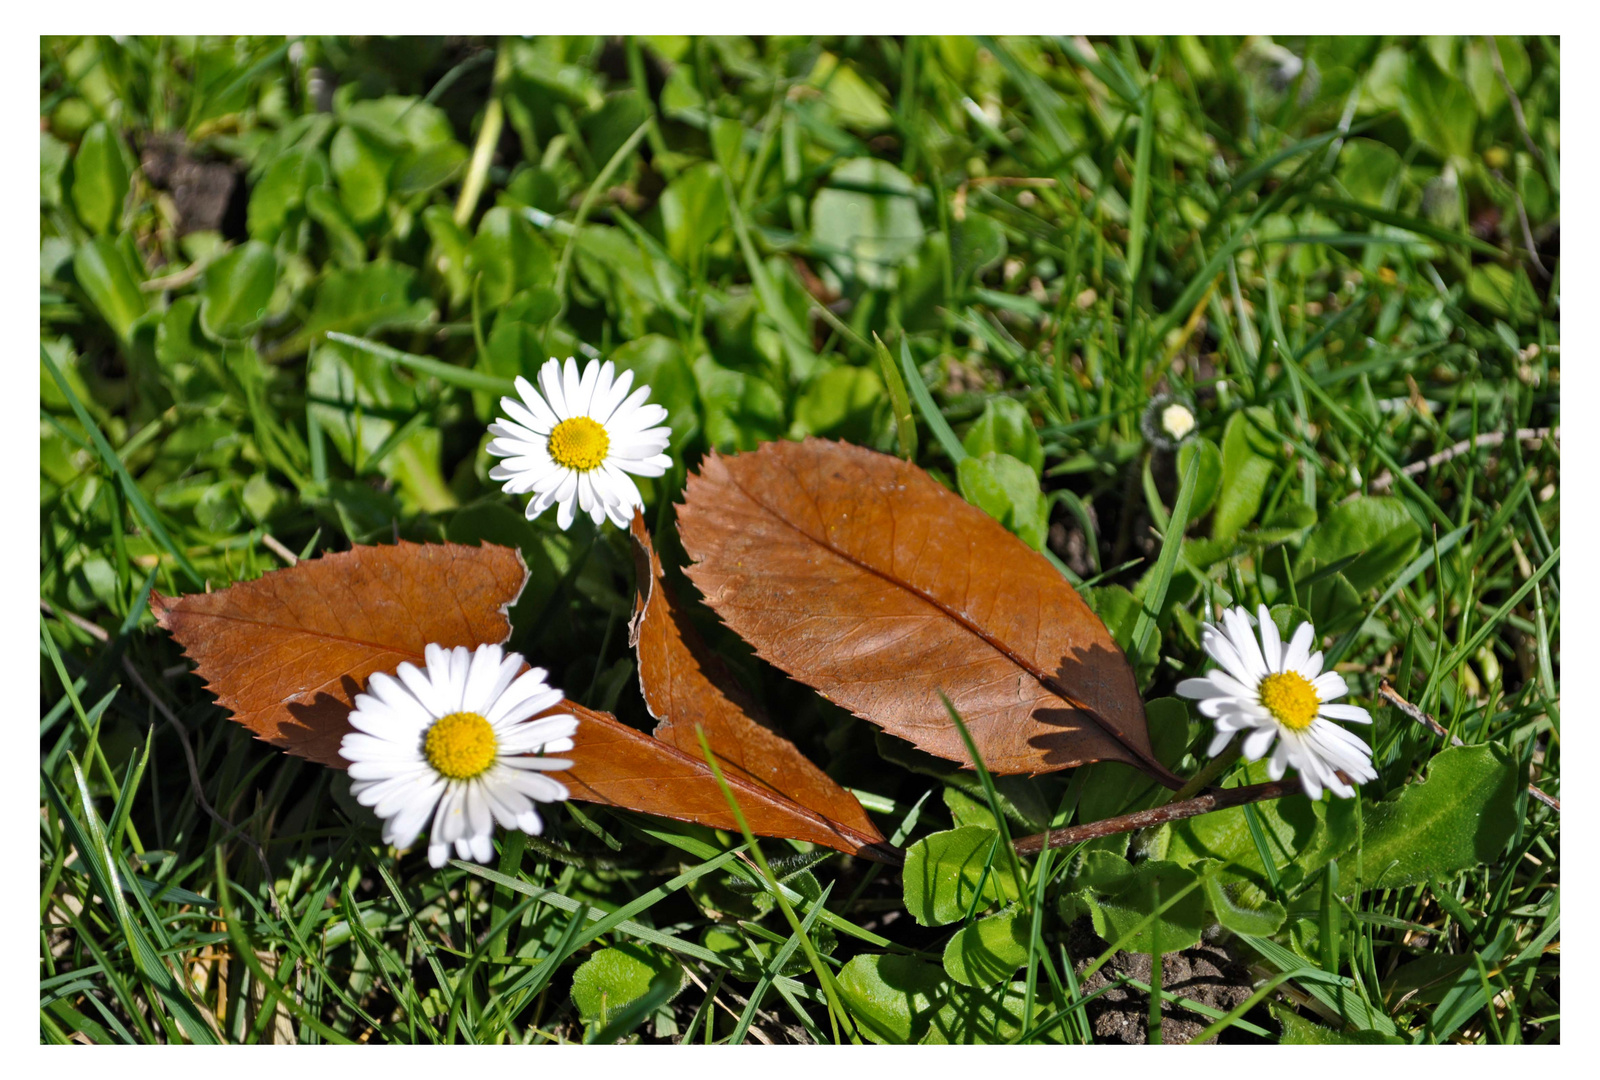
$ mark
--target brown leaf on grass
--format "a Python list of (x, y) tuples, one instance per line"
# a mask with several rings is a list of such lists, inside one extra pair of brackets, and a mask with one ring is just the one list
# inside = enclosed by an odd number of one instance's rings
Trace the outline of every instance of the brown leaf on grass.
[[(619, 722), (608, 714), (590, 710), (569, 701), (554, 709), (580, 717), (573, 750), (565, 754), (574, 761), (571, 769), (555, 775), (568, 786), (573, 798), (737, 832), (738, 825), (697, 744), (690, 753)], [(868, 821), (866, 832), (833, 821), (797, 803), (732, 766), (718, 755), (725, 778), (753, 834), (803, 840), (878, 861), (898, 863), (900, 858)]]
[(1176, 788), (1182, 784), (1152, 753), (1141, 699), (1130, 667), (1106, 628), (1059, 572), (987, 514), (951, 493), (913, 464), (863, 448), (814, 438), (799, 442), (771, 442), (748, 454), (708, 456), (689, 482), (679, 516), (680, 536), (693, 564), (686, 570), (713, 609), (763, 657), (841, 706), (933, 754), (967, 764), (970, 758), (938, 695), (942, 690), (966, 723), (986, 767), (998, 774), (1041, 773), (1101, 760), (1125, 761)]
[(261, 740), (288, 752), (343, 770), (347, 764), (338, 753), (354, 698), (374, 672), (394, 672), (404, 660), (425, 668), (424, 649), (429, 642), (448, 647), (504, 642), (510, 633), (508, 613), (529, 576), (517, 550), (497, 545), (417, 544), (402, 541), (396, 545), (364, 546), (316, 558), (214, 592), (171, 598), (153, 592), (150, 604), (159, 624), (177, 639), (220, 704)]
[[(511, 632), (507, 611), (520, 595), (528, 575), (519, 554), (507, 546), (399, 543), (322, 556), (215, 592), (173, 598), (154, 593), (150, 602), (159, 624), (176, 637), (221, 705), (261, 740), (286, 751), (341, 770), (349, 765), (339, 753), (353, 699), (375, 671), (392, 672), (405, 660), (425, 667), (424, 649), (429, 642), (448, 647), (504, 642)], [(690, 754), (572, 701), (550, 709), (580, 717), (570, 771), (559, 774), (576, 798), (730, 830), (738, 826), (696, 743)], [(724, 773), (754, 833), (806, 840), (876, 859), (895, 859), (893, 850), (869, 848), (883, 839), (869, 821), (835, 824), (757, 781), (743, 764), (728, 760)]]
[(636, 512), (631, 527), (638, 583), (635, 613), (630, 628), (630, 643), (637, 651), (641, 689), (651, 715), (659, 720), (653, 736), (699, 761), (703, 755), (695, 727), (702, 728), (728, 779), (738, 778), (821, 819), (831, 829), (858, 847), (885, 840), (855, 798), (803, 755), (795, 745), (759, 721), (760, 711), (707, 649), (663, 579), (662, 567), (640, 513)]

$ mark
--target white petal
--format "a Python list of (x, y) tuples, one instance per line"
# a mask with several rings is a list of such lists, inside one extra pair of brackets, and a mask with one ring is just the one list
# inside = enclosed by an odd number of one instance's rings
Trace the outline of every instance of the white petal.
[(481, 863), (487, 863), (491, 861), (494, 853), (492, 842), (492, 833), (483, 833), (471, 838), (472, 853), (475, 860)]
[[(561, 692), (546, 685), (547, 672), (542, 668), (534, 667), (518, 676), (495, 700), (484, 716), (498, 730), (507, 719), (523, 719), (551, 706), (561, 699)], [(549, 702), (519, 716), (512, 715), (525, 703), (535, 700), (543, 700), (549, 696)]]
[(1244, 685), (1253, 688), (1257, 685), (1261, 676), (1252, 670), (1244, 660), (1226, 632), (1208, 627), (1202, 630), (1202, 644), (1207, 652), (1226, 672)]
[(519, 791), (540, 802), (564, 801), (568, 795), (566, 787), (543, 772), (531, 770), (520, 770), (512, 775), (510, 781)]
[(1207, 750), (1207, 757), (1215, 757), (1224, 750), (1233, 739), (1236, 732), (1232, 730), (1223, 730), (1219, 729), (1216, 733)]
[(1276, 746), (1269, 760), (1267, 769), (1269, 778), (1274, 781), (1280, 780), (1284, 775), (1292, 753), (1291, 743), (1286, 739), (1282, 739)]
[(449, 843), (435, 842), (430, 840), (428, 851), (428, 859), (430, 866), (436, 869), (442, 868), (448, 859)]
[(559, 502), (557, 519), (558, 527), (564, 531), (569, 530), (575, 519), (575, 499), (569, 497)]
[(1246, 670), (1254, 680), (1258, 680), (1268, 673), (1257, 638), (1250, 625), (1250, 617), (1243, 607), (1225, 610), (1224, 619), (1229, 628), (1229, 638), (1237, 650)]
[(1253, 762), (1259, 760), (1267, 751), (1278, 732), (1271, 728), (1256, 728), (1246, 738), (1243, 745), (1243, 755), (1246, 760)]
[(1260, 631), (1261, 647), (1268, 672), (1276, 673), (1282, 670), (1283, 651), (1281, 638), (1276, 623), (1272, 620), (1269, 609), (1264, 603), (1258, 606), (1258, 624)]
[(587, 389), (584, 385), (584, 377), (573, 358), (568, 357), (563, 367), (561, 384), (568, 417), (586, 415), (588, 402), (585, 390), (592, 389), (592, 382)]
[(1326, 671), (1312, 679), (1312, 684), (1321, 702), (1328, 702), (1348, 694), (1348, 686), (1341, 675), (1333, 671)]
[(660, 477), (673, 465), (671, 457), (662, 453), (648, 458), (636, 459), (617, 457), (612, 461), (617, 468), (635, 475), (649, 477)]
[(1210, 679), (1206, 678), (1189, 678), (1183, 680), (1176, 686), (1175, 691), (1179, 696), (1194, 699), (1202, 699), (1233, 696)]
[[(668, 412), (664, 407), (658, 404), (640, 404), (630, 409), (626, 405), (618, 410), (609, 429), (616, 430), (619, 440), (625, 440), (658, 425), (667, 418)], [(647, 393), (648, 388), (640, 388)]]
[(570, 759), (546, 756), (521, 755), (519, 756), (507, 756), (499, 759), (499, 763), (522, 772), (543, 772), (562, 771), (570, 768), (573, 763)]
[[(1309, 657), (1309, 651), (1314, 638), (1314, 630), (1310, 622), (1303, 622), (1298, 625), (1285, 649), (1280, 671), (1302, 672)], [(1306, 676), (1308, 679), (1314, 677), (1315, 673)]]
[(502, 724), (497, 730), (497, 739), (505, 754), (522, 754), (562, 738), (568, 738), (576, 732), (578, 719), (570, 715), (558, 714), (530, 721), (509, 725)]
[(492, 814), (483, 792), (481, 782), (474, 782), (466, 785), (463, 798), (467, 819), (465, 835), (469, 837), (482, 837), (486, 839), (492, 832), (493, 826)]
[(562, 369), (559, 361), (553, 358), (543, 365), (538, 375), (539, 386), (548, 405), (559, 420), (569, 418), (574, 414), (568, 407), (563, 390)]
[(610, 431), (609, 422), (628, 395), (634, 375), (632, 370), (625, 370), (609, 386), (604, 394), (597, 393), (591, 408), (591, 416)]
[(537, 388), (525, 378), (518, 376), (515, 381), (520, 397), (535, 423), (525, 425), (546, 435), (561, 420), (554, 408), (554, 404), (541, 394)]
[(615, 368), (610, 361), (601, 362), (591, 361), (583, 369), (580, 385), (580, 391), (583, 414), (592, 418), (592, 409), (595, 397), (601, 392), (601, 379), (604, 375), (609, 383), (609, 373)]
[(470, 654), (462, 701), (462, 710), (481, 715), (493, 701), (504, 650), (497, 644), (483, 644)]
[(1362, 707), (1349, 704), (1327, 703), (1320, 706), (1319, 714), (1325, 717), (1342, 721), (1366, 724), (1372, 723), (1372, 719), (1368, 710)]

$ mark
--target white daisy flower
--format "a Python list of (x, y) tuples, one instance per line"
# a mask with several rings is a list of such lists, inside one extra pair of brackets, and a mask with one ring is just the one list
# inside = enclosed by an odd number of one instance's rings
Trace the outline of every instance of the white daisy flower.
[(1173, 441), (1181, 441), (1196, 427), (1196, 420), (1192, 411), (1181, 402), (1172, 402), (1161, 411), (1160, 418), (1161, 427)]
[(629, 395), (634, 373), (627, 371), (615, 379), (613, 362), (590, 361), (580, 374), (575, 359), (567, 358), (564, 369), (556, 358), (546, 362), (538, 375), (539, 389), (520, 376), (515, 381), (521, 400), (505, 396), (500, 403), (508, 418), (491, 423), (488, 454), (508, 459), (494, 466), (488, 474), (510, 494), (534, 493), (525, 510), (530, 521), (554, 504), (558, 507), (558, 524), (564, 531), (572, 525), (577, 508), (588, 514), (597, 526), (608, 516), (619, 528), (627, 528), (635, 508), (644, 505), (630, 474), (657, 478), (672, 464), (665, 451), (671, 436), (670, 427), (660, 426), (668, 411), (659, 404), (645, 404), (650, 388), (642, 385)]
[(1221, 667), (1202, 678), (1183, 679), (1176, 693), (1199, 700), (1199, 711), (1216, 722), (1216, 734), (1207, 752), (1213, 757), (1222, 751), (1239, 731), (1247, 731), (1242, 753), (1249, 762), (1259, 760), (1277, 738), (1267, 770), (1273, 780), (1281, 779), (1287, 767), (1295, 767), (1310, 798), (1319, 799), (1324, 786), (1343, 798), (1353, 796), (1353, 788), (1335, 775), (1338, 769), (1357, 784), (1377, 778), (1368, 745), (1332, 720), (1370, 724), (1372, 718), (1364, 707), (1330, 703), (1349, 692), (1344, 679), (1334, 671), (1323, 671), (1323, 652), (1311, 652), (1316, 633), (1310, 623), (1300, 623), (1286, 647), (1265, 605), (1259, 607), (1260, 642), (1251, 627), (1258, 622), (1242, 606), (1222, 611), (1222, 627), (1204, 624), (1201, 644)]
[(430, 643), (425, 649), (426, 672), (406, 661), (393, 676), (375, 672), (368, 681), (367, 692), (356, 695), (349, 719), (356, 730), (344, 736), (339, 752), (351, 762), (352, 794), (384, 820), (383, 840), (401, 849), (411, 846), (430, 817), (428, 858), (435, 869), (444, 865), (453, 844), (458, 858), (487, 862), (493, 855), (493, 823), (538, 835), (543, 825), (534, 804), (566, 800), (569, 790), (546, 772), (570, 768), (572, 760), (537, 755), (571, 750), (578, 720), (569, 714), (531, 718), (563, 700), (561, 691), (547, 686), (545, 669), (534, 667), (517, 676), (524, 657), (495, 645), (448, 649)]

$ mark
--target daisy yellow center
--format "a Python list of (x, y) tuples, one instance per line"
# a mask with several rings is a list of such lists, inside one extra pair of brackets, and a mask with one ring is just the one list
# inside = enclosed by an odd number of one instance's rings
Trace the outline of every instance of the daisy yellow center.
[(442, 717), (429, 728), (424, 739), (424, 753), (429, 763), (443, 776), (456, 780), (468, 780), (480, 775), (495, 762), (497, 743), (492, 727), (482, 715), (470, 712), (457, 712)]
[(548, 439), (548, 452), (553, 460), (564, 467), (582, 472), (593, 470), (605, 461), (609, 448), (609, 436), (602, 425), (590, 417), (578, 416), (563, 421), (554, 428)]
[(1272, 673), (1263, 678), (1258, 689), (1259, 700), (1281, 724), (1294, 731), (1300, 731), (1309, 727), (1316, 718), (1321, 702), (1312, 684), (1297, 672)]

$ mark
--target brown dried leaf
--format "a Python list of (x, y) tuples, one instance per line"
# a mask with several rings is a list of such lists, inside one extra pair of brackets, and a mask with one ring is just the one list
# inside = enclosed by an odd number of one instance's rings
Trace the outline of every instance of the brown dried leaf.
[(1177, 788), (1182, 783), (1154, 758), (1134, 676), (1107, 629), (1059, 572), (987, 514), (955, 496), (914, 465), (864, 448), (817, 439), (773, 443), (737, 456), (709, 455), (689, 481), (678, 529), (693, 563), (687, 572), (715, 611), (763, 657), (847, 709), (937, 756), (968, 764), (968, 754), (938, 695), (942, 689), (962, 716), (987, 767), (996, 774), (1039, 773), (1107, 759), (1129, 763)]
[(392, 672), (405, 660), (423, 666), (427, 643), (450, 647), (503, 642), (511, 632), (507, 611), (519, 596), (529, 575), (517, 550), (497, 545), (417, 544), (402, 541), (396, 545), (364, 546), (312, 559), (218, 591), (172, 598), (152, 593), (151, 606), (158, 623), (178, 640), (221, 705), (264, 742), (336, 769), (347, 765), (338, 752), (354, 697), (375, 671)]
[[(571, 769), (556, 775), (570, 788), (571, 797), (736, 832), (738, 825), (697, 744), (690, 754), (622, 723), (611, 716), (568, 702), (551, 711), (569, 712), (580, 719), (573, 750), (566, 754), (574, 763)], [(878, 861), (899, 862), (898, 856), (868, 822), (868, 833), (832, 821), (782, 795), (719, 758), (726, 779), (753, 834), (799, 839)]]
[(639, 588), (629, 642), (638, 651), (640, 686), (651, 715), (660, 720), (653, 735), (699, 761), (702, 752), (695, 729), (700, 726), (729, 779), (736, 777), (813, 812), (861, 844), (882, 842), (884, 838), (855, 798), (816, 766), (789, 741), (758, 721), (759, 710), (706, 648), (663, 580), (662, 568), (641, 515), (636, 511), (631, 528)]
[[(422, 666), (427, 643), (451, 647), (504, 642), (511, 631), (506, 612), (520, 594), (528, 576), (519, 554), (507, 546), (399, 543), (322, 556), (218, 591), (175, 598), (154, 594), (150, 603), (159, 623), (177, 638), (222, 706), (262, 741), (335, 769), (348, 767), (339, 751), (354, 698), (375, 671), (393, 672), (404, 660)], [(738, 826), (696, 743), (689, 753), (629, 727), (609, 715), (566, 701), (550, 710), (580, 717), (571, 770), (559, 774), (576, 798), (730, 830)], [(876, 859), (895, 859), (891, 848), (871, 849), (882, 838), (870, 822), (834, 824), (755, 780), (743, 760), (726, 762), (726, 777), (754, 833), (806, 840)]]

